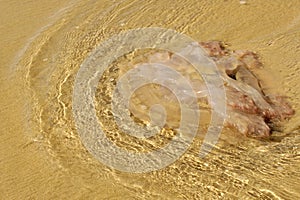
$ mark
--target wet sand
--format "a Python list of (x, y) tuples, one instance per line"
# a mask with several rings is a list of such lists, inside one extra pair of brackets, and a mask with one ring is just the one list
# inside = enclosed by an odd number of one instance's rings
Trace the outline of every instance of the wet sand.
[[(2, 1), (0, 9), (0, 45), (1, 104), (0, 117), (1, 130), (0, 139), (0, 190), (2, 199), (68, 199), (92, 198), (99, 199), (133, 199), (175, 199), (217, 199), (300, 199), (299, 187), (300, 177), (299, 167), (300, 129), (300, 79), (300, 48), (299, 44), (300, 32), (300, 1), (260, 0), (249, 0), (246, 5), (241, 5), (238, 1), (181, 1), (171, 4), (167, 1), (122, 1), (118, 2), (104, 1), (99, 2), (35, 1), (22, 2), (18, 1)], [(220, 40), (230, 45), (231, 49), (246, 49), (257, 52), (270, 76), (264, 77), (278, 83), (268, 90), (273, 92), (287, 95), (297, 114), (289, 121), (284, 124), (284, 129), (274, 134), (271, 140), (263, 141), (240, 137), (238, 133), (225, 129), (218, 147), (204, 160), (197, 157), (197, 146), (168, 168), (148, 174), (129, 174), (116, 171), (101, 164), (90, 155), (82, 145), (74, 127), (71, 110), (71, 101), (73, 81), (80, 64), (91, 50), (100, 42), (119, 31), (147, 26), (156, 26), (173, 29), (186, 34), (199, 41)]]

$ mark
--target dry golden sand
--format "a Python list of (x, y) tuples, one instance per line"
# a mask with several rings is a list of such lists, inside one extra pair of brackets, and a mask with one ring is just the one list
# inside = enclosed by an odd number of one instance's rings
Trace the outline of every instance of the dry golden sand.
[[(30, 1), (2, 0), (0, 4), (0, 73), (1, 77), (0, 110), (0, 199), (169, 199), (217, 199), (300, 199), (300, 174), (299, 170), (300, 126), (300, 40), (300, 0), (285, 1), (281, 0), (248, 0), (246, 5), (241, 5), (238, 0), (224, 0), (208, 1), (204, 0), (180, 1), (153, 0), (147, 1), (68, 1)], [(275, 79), (276, 84), (269, 90), (288, 96), (296, 112), (295, 116), (286, 124), (281, 132), (275, 133), (272, 140), (260, 141), (240, 137), (229, 130), (224, 130), (224, 137), (217, 148), (205, 159), (197, 158), (197, 148), (166, 169), (147, 174), (128, 174), (115, 171), (96, 161), (84, 148), (80, 142), (72, 120), (71, 105), (72, 85), (79, 66), (89, 52), (101, 41), (122, 30), (147, 26), (156, 26), (174, 29), (190, 36), (199, 41), (220, 40), (229, 44), (232, 49), (246, 49), (258, 52), (269, 75), (266, 79)]]

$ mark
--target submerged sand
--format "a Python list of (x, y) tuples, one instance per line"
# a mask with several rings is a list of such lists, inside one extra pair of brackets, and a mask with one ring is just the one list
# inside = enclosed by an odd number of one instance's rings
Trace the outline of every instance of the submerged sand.
[[(300, 79), (300, 48), (299, 44), (300, 32), (300, 1), (296, 0), (287, 1), (275, 0), (250, 0), (243, 6), (237, 0), (199, 1), (179, 1), (170, 5), (170, 1), (75, 1), (24, 1), (1, 1), (0, 28), (0, 59), (1, 91), (0, 100), (1, 104), (0, 117), (1, 130), (0, 139), (0, 194), (5, 199), (70, 199), (90, 198), (101, 199), (146, 199), (193, 199), (246, 199), (300, 199), (299, 187), (300, 175), (299, 169), (300, 127)], [(146, 174), (131, 174), (115, 171), (100, 163), (89, 154), (81, 144), (73, 122), (71, 110), (72, 84), (79, 66), (87, 55), (98, 43), (123, 30), (149, 26), (171, 28), (188, 35), (199, 41), (219, 40), (229, 44), (232, 49), (246, 49), (257, 52), (269, 75), (264, 77), (275, 85), (268, 90), (287, 96), (296, 112), (295, 116), (284, 124), (284, 129), (274, 133), (270, 140), (262, 141), (245, 138), (226, 129), (218, 146), (206, 159), (197, 158), (197, 145), (186, 155), (166, 169)]]

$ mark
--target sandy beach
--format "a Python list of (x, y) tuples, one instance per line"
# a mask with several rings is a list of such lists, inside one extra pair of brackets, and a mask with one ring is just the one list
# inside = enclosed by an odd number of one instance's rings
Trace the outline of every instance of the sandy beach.
[[(300, 1), (296, 0), (285, 1), (279, 0), (247, 0), (245, 4), (237, 0), (219, 0), (213, 1), (195, 0), (187, 1), (145, 0), (111, 1), (106, 0), (96, 1), (34, 1), (2, 0), (0, 4), (0, 90), (0, 122), (1, 126), (0, 143), (0, 199), (300, 199), (300, 114), (300, 10)], [(267, 90), (271, 93), (285, 95), (295, 111), (295, 115), (289, 120), (284, 122), (280, 130), (274, 132), (271, 138), (266, 140), (258, 140), (245, 137), (229, 129), (224, 129), (218, 145), (205, 159), (197, 158), (198, 147), (193, 148), (177, 161), (164, 169), (144, 174), (132, 174), (114, 170), (97, 161), (85, 148), (81, 142), (77, 132), (72, 114), (72, 98), (75, 76), (82, 62), (96, 46), (113, 35), (128, 30), (142, 27), (159, 27), (171, 29), (189, 36), (197, 41), (219, 40), (225, 43), (232, 49), (250, 50), (257, 53), (267, 74), (263, 80), (272, 84)]]

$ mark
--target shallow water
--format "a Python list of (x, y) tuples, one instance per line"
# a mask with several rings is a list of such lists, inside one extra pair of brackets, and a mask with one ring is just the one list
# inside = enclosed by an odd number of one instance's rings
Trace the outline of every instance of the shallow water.
[[(249, 0), (247, 5), (242, 5), (237, 1), (201, 1), (180, 1), (171, 4), (167, 1), (88, 1), (26, 2), (22, 8), (17, 1), (2, 2), (1, 8), (12, 15), (1, 13), (1, 42), (3, 47), (1, 51), (1, 110), (0, 181), (0, 191), (6, 199), (32, 198), (37, 199), (69, 198), (108, 199), (270, 199), (299, 199), (300, 166), (300, 99), (299, 81), (300, 69), (300, 48), (299, 44), (300, 32), (300, 14), (298, 9), (300, 2), (296, 0), (283, 2), (279, 0), (265, 1)], [(78, 135), (72, 113), (72, 97), (75, 77), (81, 64), (96, 46), (113, 35), (130, 29), (150, 26), (169, 28), (185, 34), (199, 41), (220, 40), (230, 45), (231, 49), (245, 49), (257, 52), (270, 76), (265, 76), (265, 80), (273, 82), (268, 91), (286, 95), (296, 111), (296, 115), (268, 140), (257, 140), (246, 138), (234, 131), (225, 128), (216, 148), (205, 158), (199, 158), (198, 154), (206, 127), (205, 123), (190, 149), (177, 161), (164, 169), (144, 174), (132, 174), (114, 170), (98, 162), (83, 146)], [(101, 88), (101, 84), (110, 79), (110, 73), (99, 85), (104, 97), (98, 101), (102, 103), (97, 105), (99, 118), (107, 131), (110, 138), (120, 146), (135, 150), (142, 150), (139, 143), (130, 139), (124, 142), (115, 128), (107, 111), (105, 102), (109, 101), (110, 88)], [(130, 146), (127, 141), (139, 144)]]

